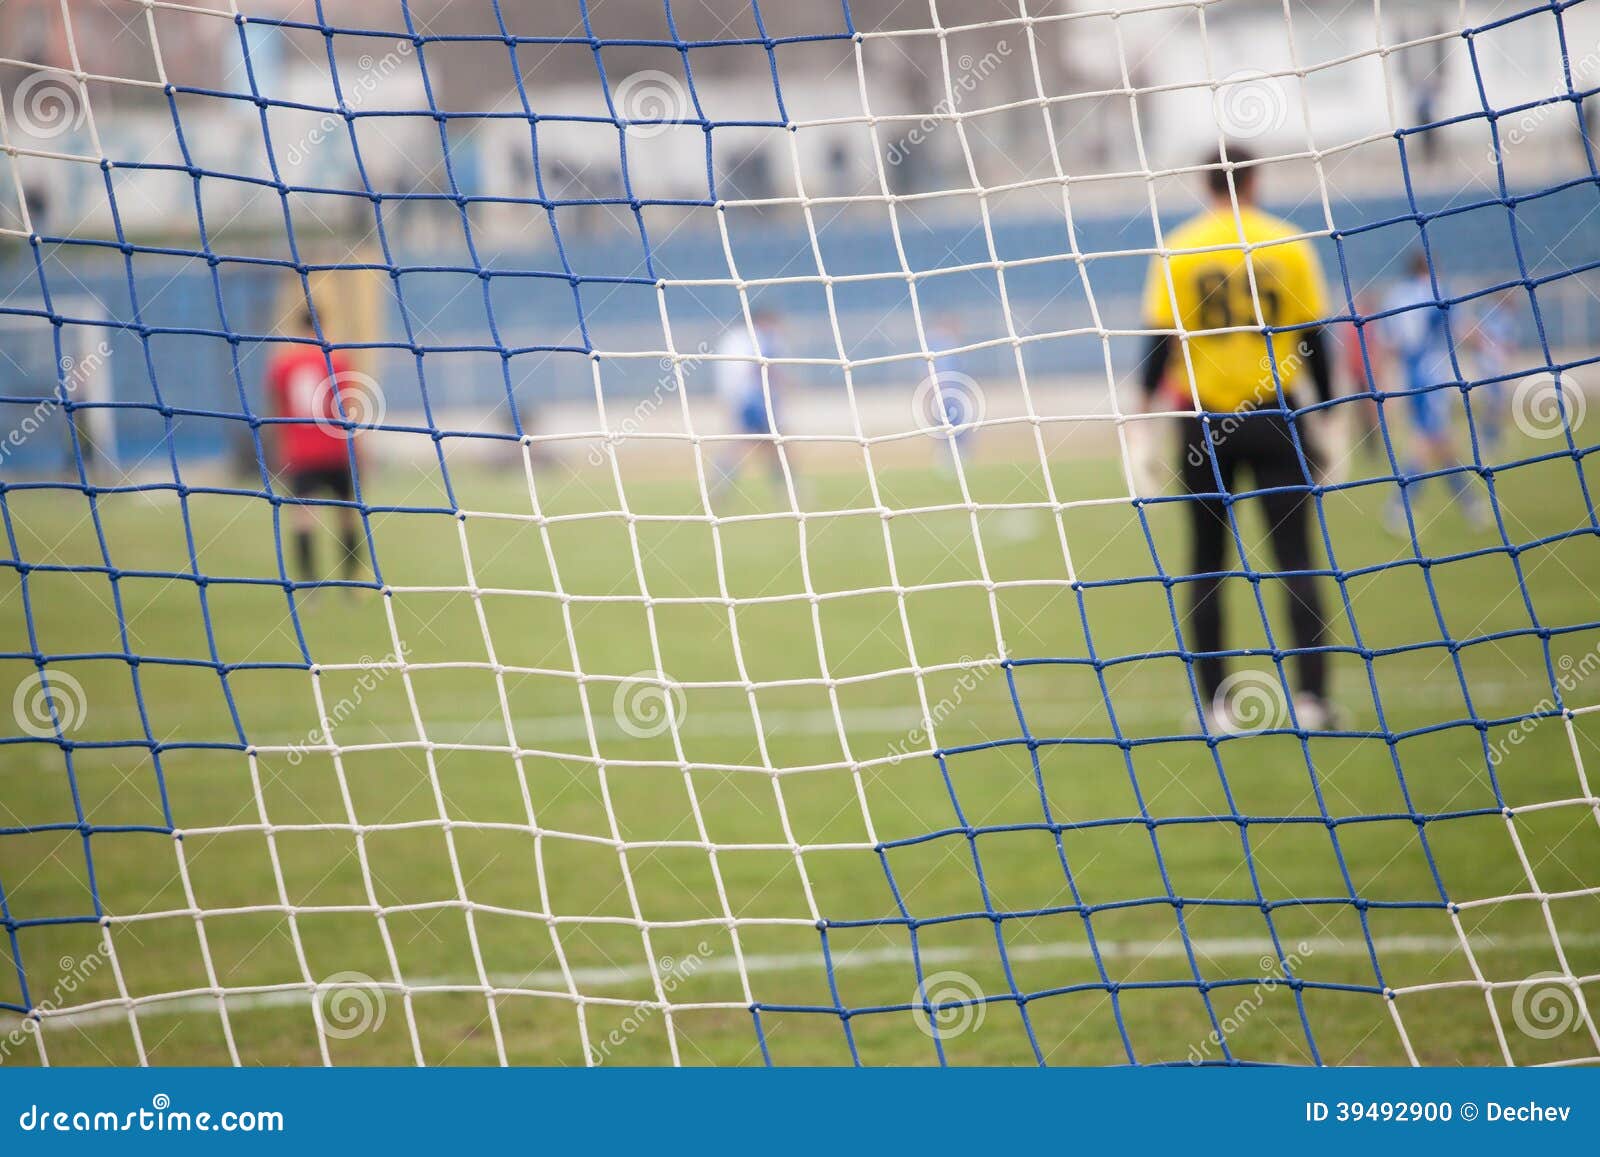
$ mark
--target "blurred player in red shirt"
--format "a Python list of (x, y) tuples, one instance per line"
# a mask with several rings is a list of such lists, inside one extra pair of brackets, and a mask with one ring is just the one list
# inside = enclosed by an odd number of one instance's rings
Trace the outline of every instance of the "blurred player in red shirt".
[[(341, 423), (365, 421), (372, 399), (363, 388), (367, 380), (352, 371), (340, 351), (324, 352), (318, 341), (311, 309), (302, 305), (292, 320), (292, 336), (300, 340), (279, 346), (268, 365), (267, 384), (274, 416), (286, 420), (274, 425), (276, 465), (294, 498), (307, 499), (325, 493), (341, 504), (335, 507), (342, 550), (341, 575), (353, 580), (360, 567), (357, 515), (353, 469), (357, 433)], [(313, 538), (317, 524), (314, 504), (301, 501), (291, 506), (298, 580), (305, 582), (319, 582), (314, 564)]]

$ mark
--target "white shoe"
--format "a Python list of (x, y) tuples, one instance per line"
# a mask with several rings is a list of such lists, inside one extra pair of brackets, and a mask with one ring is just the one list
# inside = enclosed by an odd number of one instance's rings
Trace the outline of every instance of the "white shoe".
[(1295, 694), (1293, 701), (1294, 716), (1300, 728), (1307, 731), (1316, 732), (1336, 730), (1343, 724), (1341, 714), (1336, 706), (1326, 699), (1304, 692)]
[[(1220, 736), (1247, 735), (1262, 728), (1249, 726), (1236, 717), (1220, 696), (1218, 700), (1206, 707), (1203, 712), (1203, 720), (1206, 731), (1212, 735)], [(1287, 726), (1287, 719), (1271, 724)]]
[(1381, 522), (1384, 529), (1392, 536), (1402, 539), (1409, 539), (1410, 532), (1405, 513), (1403, 509), (1399, 503), (1386, 503), (1381, 514)]

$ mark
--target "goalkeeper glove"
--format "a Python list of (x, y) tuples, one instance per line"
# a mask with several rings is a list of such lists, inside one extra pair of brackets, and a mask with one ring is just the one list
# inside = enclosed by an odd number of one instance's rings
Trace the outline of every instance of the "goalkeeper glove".
[(1174, 448), (1171, 423), (1164, 419), (1145, 418), (1128, 424), (1126, 435), (1134, 497), (1153, 498), (1165, 493), (1173, 476), (1172, 455)]
[(1355, 448), (1348, 407), (1344, 406), (1330, 406), (1307, 415), (1300, 420), (1302, 440), (1308, 461), (1312, 467), (1313, 480), (1316, 485), (1325, 487), (1343, 484), (1351, 478), (1351, 461)]

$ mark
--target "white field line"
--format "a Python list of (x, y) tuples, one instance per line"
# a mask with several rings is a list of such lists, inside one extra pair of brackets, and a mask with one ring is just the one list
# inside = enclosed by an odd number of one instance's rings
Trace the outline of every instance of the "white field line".
[[(1277, 953), (1266, 938), (1218, 938), (1190, 941), (1197, 958), (1262, 958), (1276, 971)], [(644, 964), (612, 967), (572, 967), (573, 984), (598, 989), (650, 982), (663, 968)], [(1155, 941), (1099, 942), (1099, 959), (1144, 961), (1188, 957), (1182, 938)], [(1371, 944), (1379, 956), (1439, 956), (1461, 951), (1460, 939), (1441, 936), (1375, 937)], [(910, 971), (911, 959), (908, 949), (889, 947), (834, 952), (833, 969), (854, 971), (893, 965)], [(820, 949), (817, 953), (745, 954), (743, 971), (752, 976), (823, 968)], [(227, 996), (228, 1013), (307, 1004), (311, 990), (303, 985), (268, 991)], [(568, 981), (558, 968), (518, 973), (489, 973), (489, 986), (496, 990), (566, 991)], [(1284, 941), (1285, 951), (1305, 961), (1313, 957), (1367, 958), (1368, 943), (1333, 938)], [(1087, 941), (1008, 946), (1007, 955), (1012, 962), (1095, 959)], [(81, 1010), (44, 1011), (43, 1018), (49, 1025), (86, 1027), (127, 1021), (127, 1006), (121, 1003)], [(216, 996), (206, 995), (145, 999), (136, 1006), (140, 1019), (217, 1010)], [(998, 958), (991, 949), (924, 948), (918, 953), (925, 976), (931, 966), (969, 964)], [(1552, 944), (1548, 935), (1502, 939), (1484, 938), (1473, 943), (1474, 954), (1546, 949)], [(476, 977), (416, 979), (402, 986), (411, 994), (430, 989), (483, 990)], [(739, 974), (739, 959), (726, 955), (700, 959), (692, 974)], [(1600, 933), (1568, 933), (1561, 938), (1564, 949), (1600, 946)], [(10, 1015), (0, 1018), (0, 1032), (21, 1029), (24, 1019)], [(364, 987), (347, 973), (338, 988)], [(400, 989), (391, 982), (372, 981), (375, 988)]]
[[(419, 744), (422, 740), (408, 720), (398, 718), (390, 725), (349, 722), (333, 726), (332, 744), (321, 738), (317, 722), (298, 733), (247, 734), (254, 747), (267, 751)], [(936, 732), (955, 733), (960, 743), (1020, 738), (1021, 730), (1010, 704), (942, 702), (934, 706)], [(1110, 738), (1104, 698), (1065, 696), (1049, 700), (1050, 719), (1041, 723), (1042, 712), (1035, 710), (1029, 723), (1035, 738)], [(1147, 696), (1112, 696), (1120, 727), (1142, 734), (1198, 734), (1199, 725), (1191, 704)], [(847, 737), (858, 747), (864, 738), (921, 736), (926, 722), (919, 707), (907, 706), (841, 707)], [(580, 713), (556, 715), (518, 715), (511, 719), (520, 748), (547, 751), (562, 743), (587, 744), (588, 733)], [(1510, 715), (1531, 710), (1549, 694), (1548, 685), (1533, 681), (1482, 680), (1470, 687), (1478, 715)], [(766, 737), (838, 738), (839, 726), (831, 708), (766, 708), (761, 710), (761, 730)], [(507, 746), (507, 738), (498, 710), (477, 720), (423, 717), (428, 742), (441, 745)], [(755, 739), (755, 717), (747, 710), (698, 710), (691, 708), (680, 715), (678, 731), (685, 740)], [(1386, 705), (1439, 710), (1453, 704), (1459, 718), (1465, 718), (1465, 704), (1453, 683), (1389, 681), (1381, 690)], [(597, 739), (625, 742), (637, 737), (603, 704), (592, 711)], [(1362, 723), (1370, 715), (1370, 693), (1363, 680), (1338, 698)], [(185, 738), (180, 723), (172, 733), (157, 740), (172, 742)], [(44, 744), (29, 747), (41, 760), (51, 752)], [(889, 754), (890, 744), (881, 752), (857, 753), (867, 759)], [(141, 732), (144, 724), (130, 716), (131, 733)], [(984, 727), (981, 736), (972, 733), (974, 723)], [(1064, 728), (1060, 722), (1070, 717), (1078, 721)], [(1416, 720), (1401, 720), (1403, 726), (1415, 726)]]
[[(1166, 726), (1172, 734), (1198, 733), (1199, 723), (1190, 704), (1130, 696), (1113, 702), (1120, 725)], [(909, 706), (841, 708), (846, 732), (850, 737), (903, 735), (922, 731), (925, 722), (920, 708)], [(690, 710), (681, 713), (678, 730), (685, 738), (755, 738), (754, 716), (747, 710)], [(837, 737), (839, 726), (831, 709), (774, 709), (761, 709), (762, 732), (767, 736)], [(543, 747), (551, 742), (586, 741), (588, 734), (581, 714), (513, 716), (517, 739), (523, 747)], [(1495, 715), (1530, 709), (1549, 691), (1534, 683), (1481, 682), (1470, 687), (1479, 716), (1491, 705), (1505, 708), (1486, 712)], [(505, 735), (498, 711), (479, 721), (423, 718), (430, 743), (504, 742)], [(1110, 736), (1109, 721), (1100, 698), (1062, 697), (1050, 701), (1051, 714), (1060, 720), (1068, 709), (1085, 721), (1070, 729), (1070, 736)], [(1465, 718), (1465, 704), (1455, 686), (1398, 683), (1383, 690), (1384, 702), (1435, 708), (1453, 700)], [(397, 721), (397, 726), (341, 725), (332, 729), (336, 746), (419, 742), (407, 722)], [(1004, 715), (1008, 723), (1002, 737), (1021, 737), (1014, 712), (987, 704), (977, 710), (946, 707), (934, 720), (936, 729), (963, 730), (963, 725)], [(593, 711), (597, 738), (627, 740), (630, 736), (607, 709)], [(253, 739), (257, 747), (268, 750), (307, 744), (305, 734)], [(1359, 712), (1369, 705), (1370, 693), (1363, 685), (1355, 694), (1344, 696), (1348, 706)], [(1033, 727), (1035, 738), (1059, 736), (1062, 732), (1048, 724)]]

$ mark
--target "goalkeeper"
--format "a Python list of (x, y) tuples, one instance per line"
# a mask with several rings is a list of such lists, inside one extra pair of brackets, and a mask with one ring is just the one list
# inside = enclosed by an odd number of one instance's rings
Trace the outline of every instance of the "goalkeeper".
[(295, 549), (295, 567), (298, 581), (309, 584), (319, 581), (314, 559), (313, 537), (318, 522), (313, 504), (318, 494), (325, 492), (336, 506), (342, 575), (347, 580), (356, 581), (362, 568), (352, 455), (356, 448), (355, 433), (342, 423), (361, 401), (352, 383), (353, 374), (340, 351), (323, 352), (310, 305), (298, 307), (288, 334), (295, 340), (276, 351), (267, 367), (267, 388), (275, 418), (277, 465), (296, 501), (291, 507)]
[[(1144, 297), (1145, 326), (1155, 332), (1145, 352), (1141, 383), (1148, 412), (1169, 369), (1186, 380), (1184, 347), (1172, 331), (1185, 336), (1196, 413), (1183, 419), (1179, 475), (1188, 496), (1191, 537), (1189, 622), (1208, 729), (1227, 731), (1234, 727), (1221, 691), (1225, 677), (1222, 589), (1232, 531), (1229, 511), (1241, 469), (1248, 471), (1264, 514), (1271, 547), (1287, 595), (1290, 633), (1295, 656), (1295, 714), (1300, 726), (1319, 731), (1332, 723), (1323, 646), (1327, 631), (1318, 581), (1313, 575), (1307, 464), (1316, 472), (1333, 433), (1329, 410), (1289, 423), (1288, 414), (1306, 402), (1298, 390), (1308, 377), (1320, 402), (1332, 399), (1332, 369), (1320, 323), (1326, 312), (1321, 271), (1314, 248), (1295, 227), (1256, 209), (1254, 158), (1232, 146), (1206, 173), (1211, 206), (1167, 238), (1168, 256), (1153, 260)], [(1230, 193), (1227, 163), (1235, 165)], [(1209, 435), (1200, 414), (1209, 416)]]

